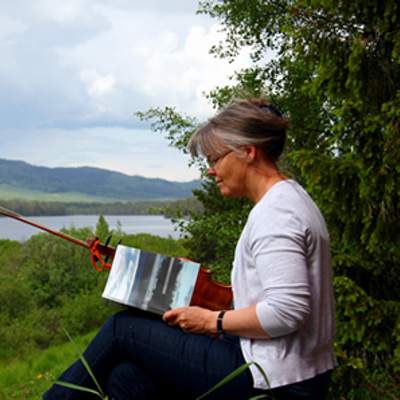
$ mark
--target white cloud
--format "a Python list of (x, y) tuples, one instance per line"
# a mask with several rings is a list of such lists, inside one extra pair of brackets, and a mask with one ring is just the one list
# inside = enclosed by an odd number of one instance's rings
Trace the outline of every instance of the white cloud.
[(91, 84), (90, 84), (88, 92), (94, 97), (101, 97), (106, 95), (111, 91), (114, 86), (115, 82), (115, 78), (111, 75), (113, 74), (107, 74), (109, 75), (103, 77), (99, 77), (95, 72), (94, 74), (94, 78)]
[(84, 21), (88, 20), (93, 11), (92, 7), (95, 2), (90, 0), (66, 0), (62, 1), (44, 0), (38, 0), (33, 4), (41, 18), (53, 21), (59, 24), (71, 24), (76, 22), (77, 20)]
[[(197, 0), (149, 0), (145, 2), (137, 0), (19, 0), (10, 1), (0, 0), (0, 137), (0, 158), (19, 159), (45, 166), (79, 165), (95, 165), (127, 172), (127, 164), (129, 171), (147, 176), (158, 176), (171, 179), (175, 176), (194, 176), (194, 172), (185, 167), (188, 158), (170, 147), (161, 136), (148, 133), (145, 141), (137, 132), (139, 128), (146, 129), (134, 116), (134, 111), (144, 111), (152, 107), (174, 106), (185, 113), (203, 119), (211, 114), (211, 108), (202, 94), (215, 86), (227, 84), (227, 76), (240, 66), (247, 66), (249, 62), (245, 53), (234, 65), (209, 55), (209, 48), (223, 38), (215, 21), (204, 15), (196, 15)], [(132, 127), (124, 133), (131, 136), (136, 145), (121, 139), (121, 127)], [(97, 144), (96, 151), (88, 152), (87, 137)], [(113, 142), (113, 155), (107, 154), (107, 144)], [(5, 144), (8, 136), (21, 145)], [(128, 162), (130, 153), (140, 162)]]
[(17, 37), (25, 32), (28, 26), (20, 21), (14, 20), (6, 16), (0, 15), (0, 40), (1, 46), (9, 46), (15, 44)]
[(241, 56), (238, 63), (232, 63), (216, 58), (208, 52), (211, 46), (223, 38), (218, 25), (213, 25), (207, 30), (200, 26), (193, 26), (189, 28), (183, 45), (179, 47), (175, 45), (176, 41), (173, 35), (168, 32), (162, 33), (155, 40), (162, 46), (156, 46), (151, 42), (146, 48), (152, 48), (157, 51), (143, 53), (142, 62), (147, 67), (142, 84), (143, 92), (155, 101), (159, 98), (167, 99), (179, 108), (189, 113), (203, 118), (211, 113), (210, 107), (204, 100), (203, 93), (209, 91), (216, 86), (222, 86), (228, 83), (228, 78), (239, 65), (248, 65), (248, 59), (245, 54)]

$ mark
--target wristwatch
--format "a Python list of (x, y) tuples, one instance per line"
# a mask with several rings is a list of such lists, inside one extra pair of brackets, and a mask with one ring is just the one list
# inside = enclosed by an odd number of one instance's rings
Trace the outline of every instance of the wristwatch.
[(226, 312), (226, 310), (224, 310), (220, 312), (217, 319), (217, 333), (220, 334), (224, 334), (224, 332), (222, 328), (222, 321), (223, 317)]

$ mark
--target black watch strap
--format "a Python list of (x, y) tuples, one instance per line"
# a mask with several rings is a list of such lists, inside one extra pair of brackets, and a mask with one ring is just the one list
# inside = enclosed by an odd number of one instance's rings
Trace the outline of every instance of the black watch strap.
[(226, 310), (224, 310), (220, 312), (217, 319), (217, 333), (220, 334), (224, 334), (224, 332), (222, 328), (222, 323), (223, 317), (226, 312)]

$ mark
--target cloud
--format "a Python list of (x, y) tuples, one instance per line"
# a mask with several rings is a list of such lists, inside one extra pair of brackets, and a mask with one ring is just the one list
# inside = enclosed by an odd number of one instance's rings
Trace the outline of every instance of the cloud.
[[(0, 150), (0, 157), (26, 160), (38, 165), (57, 166), (90, 163), (126, 172), (123, 162), (106, 154), (107, 146), (97, 141), (96, 136), (106, 144), (115, 140), (121, 143), (119, 153), (130, 150), (141, 163), (133, 168), (146, 176), (173, 176), (174, 162), (179, 169), (188, 159), (183, 155), (171, 157), (170, 148), (162, 137), (146, 132), (149, 139), (143, 140), (144, 132), (149, 126), (134, 117), (134, 111), (145, 111), (152, 107), (174, 106), (185, 113), (203, 119), (209, 118), (213, 110), (202, 94), (215, 86), (228, 83), (227, 76), (240, 66), (250, 65), (247, 55), (243, 54), (235, 65), (215, 58), (209, 52), (210, 47), (223, 38), (215, 21), (204, 15), (196, 15), (197, 0), (146, 0), (65, 0), (57, 2), (50, 0), (16, 0), (0, 2), (0, 138), (3, 144)], [(156, 141), (155, 137), (164, 141), (163, 152), (167, 157), (147, 151), (151, 141)], [(97, 143), (97, 154), (80, 151), (79, 144), (86, 148), (86, 137)], [(128, 145), (121, 138), (129, 134), (148, 156), (142, 159), (139, 151), (132, 143)], [(5, 147), (5, 139), (9, 136), (22, 145)], [(42, 143), (26, 149), (24, 143)], [(56, 140), (64, 146), (64, 153), (59, 151)], [(186, 168), (185, 176), (194, 176), (193, 171)], [(169, 167), (160, 168), (166, 161)], [(162, 145), (157, 142), (155, 148)]]

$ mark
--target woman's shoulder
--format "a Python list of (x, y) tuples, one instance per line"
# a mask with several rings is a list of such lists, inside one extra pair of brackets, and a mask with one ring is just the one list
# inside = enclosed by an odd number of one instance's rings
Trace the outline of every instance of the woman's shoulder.
[(276, 183), (253, 209), (250, 218), (254, 222), (259, 221), (261, 224), (268, 220), (270, 224), (277, 223), (281, 224), (285, 220), (297, 221), (308, 225), (307, 220), (320, 213), (319, 209), (307, 192), (298, 182), (292, 179), (287, 179)]
[(283, 206), (288, 207), (296, 206), (296, 204), (312, 200), (308, 194), (302, 186), (296, 181), (292, 179), (287, 179), (279, 182), (274, 185), (264, 196), (258, 204), (262, 207), (259, 208), (270, 206), (279, 205)]

